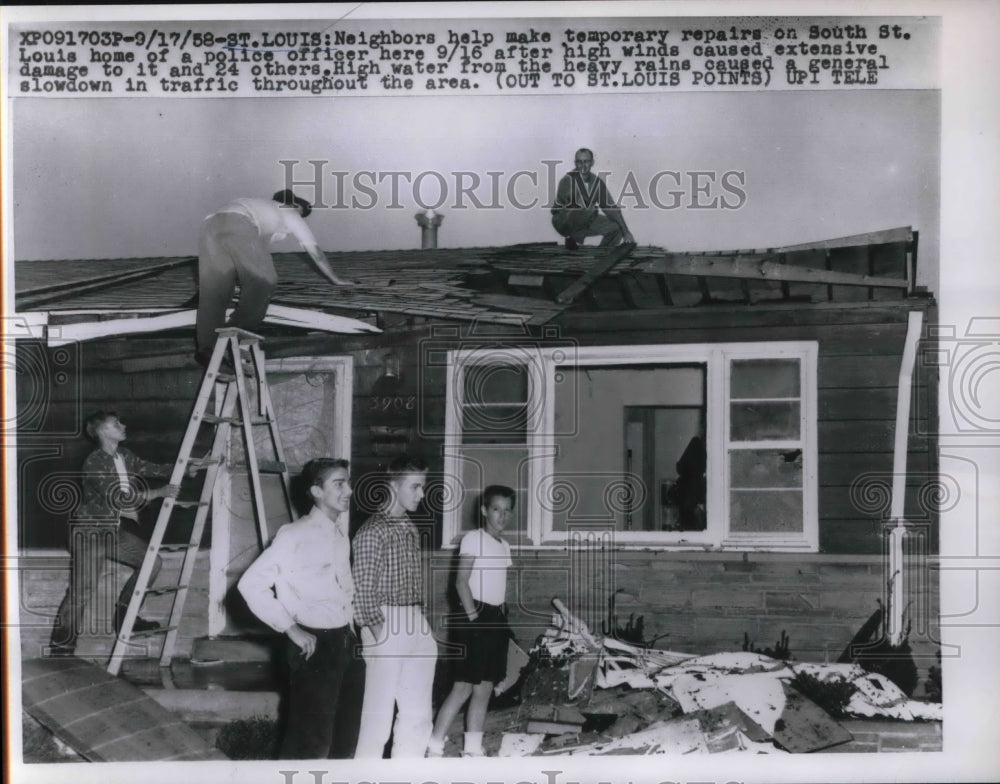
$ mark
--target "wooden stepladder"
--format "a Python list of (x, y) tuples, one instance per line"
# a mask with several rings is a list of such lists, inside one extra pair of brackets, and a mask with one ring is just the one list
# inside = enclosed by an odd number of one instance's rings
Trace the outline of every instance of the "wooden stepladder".
[[(275, 473), (281, 476), (283, 492), (290, 519), (296, 519), (291, 499), (289, 477), (269, 388), (266, 380), (264, 354), (259, 335), (237, 328), (228, 327), (217, 330), (218, 338), (202, 382), (169, 482), (180, 487), (184, 479), (196, 470), (206, 470), (204, 484), (198, 501), (184, 501), (168, 497), (163, 500), (127, 611), (110, 657), (107, 671), (116, 676), (132, 641), (163, 635), (160, 666), (168, 666), (172, 657), (180, 623), (215, 488), (225, 456), (233, 425), (241, 428), (260, 548), (264, 548), (269, 540), (261, 481), (261, 473)], [(168, 623), (165, 627), (149, 631), (133, 632), (135, 622), (146, 596), (169, 595), (174, 596)], [(183, 559), (176, 585), (150, 587), (149, 583), (156, 558), (161, 551), (184, 551)], [(188, 543), (163, 545), (163, 541), (173, 509), (197, 507)], [(191, 458), (201, 426), (216, 427), (211, 450), (206, 458)], [(254, 438), (255, 428), (263, 428), (270, 439), (275, 461), (258, 460)], [(252, 380), (256, 384), (256, 405), (252, 405), (247, 389)], [(222, 368), (227, 358), (233, 367)]]

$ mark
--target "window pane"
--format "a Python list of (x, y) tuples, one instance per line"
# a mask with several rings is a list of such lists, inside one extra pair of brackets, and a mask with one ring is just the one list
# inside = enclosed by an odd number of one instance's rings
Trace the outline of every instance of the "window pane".
[(526, 531), (527, 495), (520, 486), (519, 474), (528, 456), (527, 448), (474, 448), (462, 449), (460, 485), (465, 492), (460, 510), (460, 532), (479, 528), (481, 493), (488, 485), (499, 484), (515, 488), (517, 494), (514, 507), (508, 521), (506, 532)]
[(527, 405), (498, 405), (496, 406), (463, 406), (462, 413), (463, 443), (526, 443), (527, 421)]
[(576, 426), (573, 430), (557, 428), (554, 443), (557, 450), (550, 505), (553, 531), (565, 531), (569, 523), (602, 521), (626, 532), (705, 530), (705, 458), (704, 451), (706, 366), (687, 363), (674, 365), (616, 366), (578, 368), (558, 367), (565, 380), (555, 390), (555, 412), (568, 412)]
[(776, 491), (763, 491), (735, 490), (730, 492), (730, 532), (735, 533), (768, 533), (799, 532), (803, 531), (803, 496), (801, 491), (786, 490)]
[(756, 359), (752, 360), (734, 360), (731, 364), (731, 397), (735, 399), (786, 398), (800, 396), (799, 370), (800, 361), (796, 359)]
[(802, 488), (802, 450), (733, 450), (730, 455), (730, 483), (732, 488)]
[(640, 477), (625, 475), (621, 468), (610, 467), (606, 469), (572, 473), (559, 470), (550, 482), (548, 494), (535, 493), (543, 507), (551, 511), (553, 531), (566, 531), (569, 523), (581, 524), (586, 523), (611, 526), (619, 530), (643, 530), (637, 502), (649, 494)]
[(526, 368), (522, 365), (491, 363), (489, 364), (470, 364), (464, 368), (464, 401), (469, 404), (488, 403), (517, 403), (527, 401), (528, 379)]
[(784, 440), (798, 439), (800, 432), (800, 404), (796, 402), (780, 402), (778, 403), (732, 403), (731, 408), (731, 429), (730, 440), (735, 441)]

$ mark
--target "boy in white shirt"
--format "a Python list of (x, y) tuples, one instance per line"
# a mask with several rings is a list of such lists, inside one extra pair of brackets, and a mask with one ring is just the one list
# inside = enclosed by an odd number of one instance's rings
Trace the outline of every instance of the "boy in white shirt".
[(514, 506), (515, 492), (511, 487), (493, 484), (484, 490), (481, 503), (482, 527), (465, 535), (461, 543), (456, 588), (465, 616), (452, 626), (454, 642), (463, 647), (463, 658), (457, 662), (453, 688), (440, 709), (428, 744), (427, 757), (442, 756), (447, 732), (457, 714), (468, 699), (463, 755), (471, 757), (485, 756), (482, 744), (483, 732), (490, 696), (495, 684), (503, 680), (506, 674), (508, 644), (512, 634), (507, 622), (506, 593), (507, 570), (512, 564), (509, 544), (500, 537)]
[(351, 495), (347, 460), (323, 458), (308, 461), (302, 473), (315, 506), (305, 517), (281, 527), (270, 544), (242, 576), (237, 586), (253, 613), (277, 632), (286, 635), (289, 672), (288, 721), (280, 753), (282, 759), (352, 758), (357, 744), (364, 685), (364, 661), (355, 653), (359, 643), (352, 626), (354, 586), (352, 577), (346, 513)]

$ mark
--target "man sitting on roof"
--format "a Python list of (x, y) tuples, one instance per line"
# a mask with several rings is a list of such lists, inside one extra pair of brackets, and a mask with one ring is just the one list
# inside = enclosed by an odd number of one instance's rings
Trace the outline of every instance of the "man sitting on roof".
[(215, 330), (223, 325), (226, 311), (238, 281), (241, 289), (239, 301), (230, 321), (230, 325), (252, 331), (262, 323), (278, 280), (270, 250), (270, 243), (290, 234), (296, 238), (322, 274), (334, 285), (350, 285), (352, 281), (342, 278), (334, 272), (304, 220), (312, 210), (310, 203), (286, 189), (275, 193), (271, 200), (252, 198), (236, 199), (205, 219), (202, 225), (199, 240), (199, 295), (196, 326), (197, 360), (207, 365), (216, 341)]
[(613, 246), (622, 242), (629, 243), (635, 242), (620, 209), (611, 197), (604, 181), (599, 175), (591, 171), (594, 161), (594, 153), (585, 147), (575, 152), (574, 161), (575, 169), (564, 176), (558, 185), (555, 203), (552, 209), (552, 223), (557, 232), (566, 238), (565, 245), (570, 250), (578, 248), (588, 236), (602, 236), (600, 246)]

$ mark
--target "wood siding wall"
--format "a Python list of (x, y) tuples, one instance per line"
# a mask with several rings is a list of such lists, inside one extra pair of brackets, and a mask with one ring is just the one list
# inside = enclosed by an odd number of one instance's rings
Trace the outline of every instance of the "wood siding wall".
[[(719, 313), (702, 311), (670, 316), (637, 312), (615, 316), (574, 316), (552, 340), (570, 338), (580, 345), (615, 345), (818, 340), (818, 430), (820, 551), (824, 553), (881, 554), (884, 522), (889, 510), (897, 393), (901, 358), (907, 326), (906, 305), (840, 309), (771, 310), (762, 315), (741, 310)], [(446, 349), (495, 343), (499, 338), (463, 328), (454, 338), (438, 329), (398, 340), (394, 349), (403, 361), (402, 380), (395, 396), (418, 401), (414, 411), (396, 412), (397, 423), (412, 428), (411, 449), (429, 458), (433, 470), (440, 471), (444, 433), (446, 378), (443, 364), (426, 365), (427, 344), (433, 344), (436, 361)], [(937, 552), (937, 510), (934, 505), (937, 472), (935, 431), (937, 420), (937, 370), (923, 359), (931, 352), (920, 349), (914, 371), (907, 464), (906, 519), (923, 526), (930, 551)], [(354, 476), (376, 471), (390, 457), (374, 454), (370, 428), (386, 422), (381, 403), (370, 394), (381, 368), (356, 366), (353, 446)], [(924, 334), (934, 315), (933, 307), (920, 302), (910, 307), (926, 308)], [(503, 342), (531, 342), (506, 335)]]
[[(407, 448), (426, 457), (434, 474), (442, 470), (446, 383), (445, 353), (448, 349), (493, 343), (570, 340), (589, 345), (815, 340), (819, 343), (818, 382), (819, 519), (821, 553), (874, 554), (881, 553), (883, 520), (889, 509), (897, 384), (908, 308), (926, 309), (925, 326), (933, 322), (935, 310), (928, 300), (895, 304), (865, 303), (853, 307), (733, 308), (571, 315), (544, 337), (497, 335), (495, 329), (433, 325), (370, 337), (276, 339), (269, 341), (269, 356), (303, 354), (350, 354), (354, 359), (352, 460), (355, 485), (368, 486), (394, 452), (377, 428), (388, 425), (408, 430)], [(19, 541), (27, 546), (58, 547), (65, 543), (66, 516), (72, 505), (80, 464), (92, 446), (82, 435), (83, 418), (101, 408), (117, 409), (129, 426), (128, 446), (148, 460), (173, 462), (200, 379), (200, 371), (189, 362), (187, 338), (134, 337), (81, 344), (54, 350), (32, 343), (19, 344), (17, 386), (19, 410), (18, 481)], [(922, 359), (931, 352), (920, 350), (915, 367), (908, 452), (906, 514), (909, 520), (925, 524), (929, 551), (937, 552), (936, 473), (937, 372)], [(383, 372), (382, 357), (388, 349), (399, 357), (403, 374), (389, 395), (374, 386)], [(439, 521), (428, 520), (437, 544), (440, 537)], [(372, 494), (356, 493), (361, 508)], [(357, 524), (368, 509), (359, 508)], [(429, 506), (435, 504), (433, 483)]]
[[(610, 590), (619, 590), (619, 624), (631, 614), (643, 615), (648, 636), (669, 632), (660, 647), (703, 653), (739, 649), (745, 632), (758, 647), (772, 646), (783, 630), (790, 635), (793, 654), (801, 660), (833, 659), (884, 594), (882, 523), (889, 506), (897, 382), (908, 307), (925, 307), (925, 325), (934, 323), (934, 306), (927, 302), (867, 303), (850, 308), (734, 309), (568, 317), (560, 334), (588, 345), (818, 340), (820, 554), (617, 552), (603, 579), (593, 581), (594, 595), (580, 598), (598, 624)], [(21, 584), (22, 652), (31, 656), (47, 639), (66, 578), (65, 537), (72, 484), (91, 445), (81, 436), (83, 417), (98, 408), (116, 408), (130, 425), (129, 447), (148, 460), (172, 462), (201, 376), (189, 360), (190, 339), (162, 337), (97, 341), (60, 352), (29, 344), (19, 344), (18, 536), (22, 547), (55, 548), (39, 560), (27, 559)], [(408, 449), (426, 456), (434, 472), (441, 471), (446, 373), (441, 350), (496, 341), (474, 329), (427, 326), (371, 337), (274, 338), (268, 341), (268, 356), (347, 354), (354, 358), (352, 464), (357, 500), (371, 498), (364, 490), (391, 455), (375, 426), (409, 428)], [(910, 521), (927, 523), (921, 530), (928, 554), (937, 553), (937, 516), (933, 504), (936, 470), (937, 370), (923, 361), (921, 350), (915, 369), (909, 444), (906, 513)], [(518, 552), (511, 591), (519, 642), (528, 646), (547, 623), (551, 597), (566, 594), (566, 550)], [(932, 566), (920, 587), (920, 611), (928, 622), (913, 632), (923, 672), (937, 649), (938, 573)], [(177, 654), (207, 632), (206, 554), (202, 554)], [(427, 554), (435, 626), (446, 609), (454, 553), (435, 550)], [(402, 377), (390, 395), (376, 394), (385, 349), (401, 359)], [(439, 521), (424, 519), (430, 540), (440, 543)], [(861, 489), (855, 484), (864, 474), (877, 474), (880, 481)], [(430, 363), (425, 354), (430, 342), (438, 353)]]

